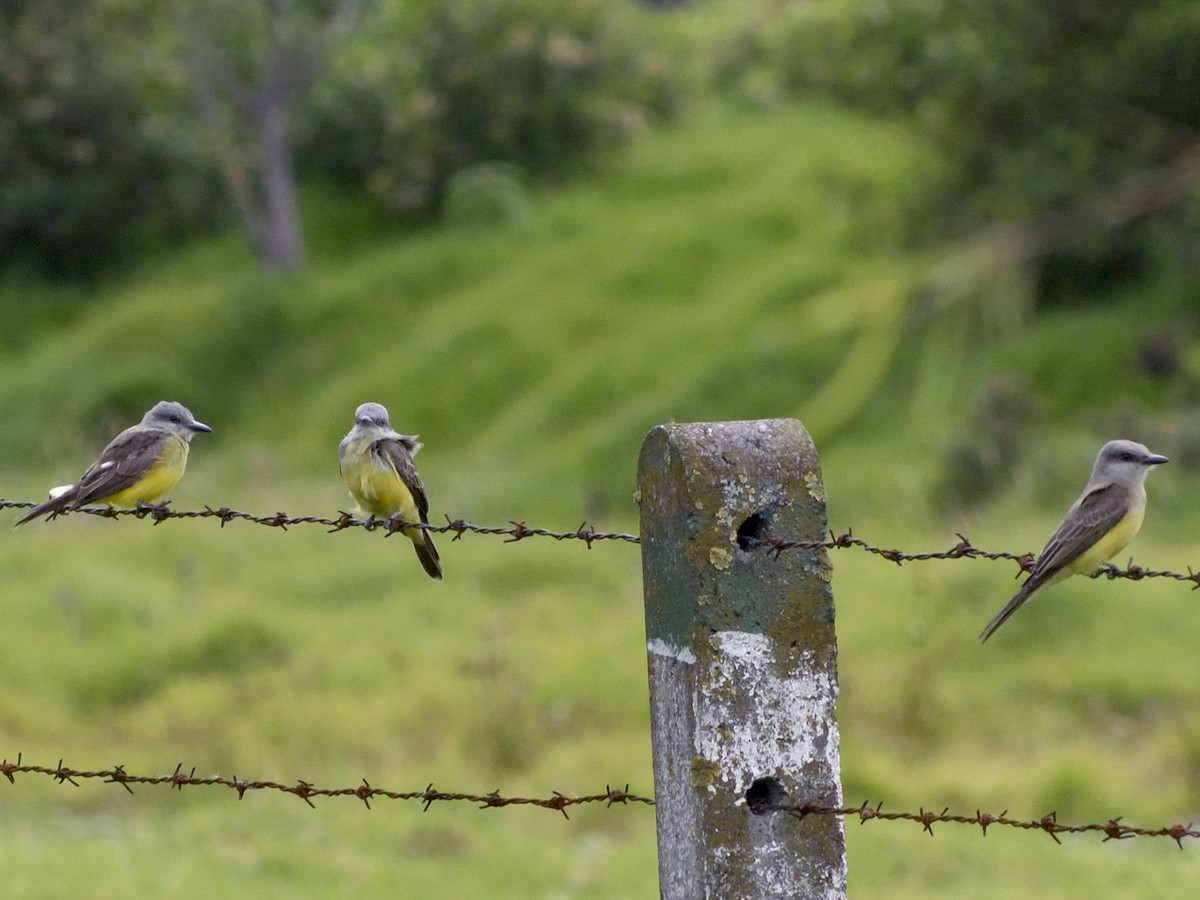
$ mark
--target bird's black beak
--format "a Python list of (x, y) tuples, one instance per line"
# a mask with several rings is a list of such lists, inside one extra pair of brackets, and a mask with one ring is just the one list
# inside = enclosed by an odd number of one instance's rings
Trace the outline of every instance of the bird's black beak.
[(201, 422), (193, 420), (189, 426), (192, 431), (212, 433), (213, 429), (209, 426)]

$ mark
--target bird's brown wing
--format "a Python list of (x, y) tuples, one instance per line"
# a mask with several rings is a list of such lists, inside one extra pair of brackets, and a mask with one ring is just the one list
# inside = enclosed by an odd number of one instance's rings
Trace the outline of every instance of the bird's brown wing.
[(1083, 497), (1052, 536), (1035, 563), (1030, 579), (1035, 585), (1041, 583), (1072, 562), (1114, 528), (1129, 511), (1130, 499), (1128, 487), (1109, 484), (1093, 490)]
[(1122, 486), (1106, 485), (1085, 494), (1067, 514), (1059, 528), (1052, 536), (1038, 558), (1029, 577), (1016, 594), (982, 631), (979, 640), (984, 642), (1043, 585), (1092, 546), (1117, 525), (1129, 510), (1130, 500), (1128, 489)]
[(99, 458), (83, 475), (74, 490), (74, 496), (69, 502), (70, 506), (77, 507), (99, 499), (111, 496), (134, 485), (158, 460), (162, 453), (163, 443), (170, 436), (163, 432), (155, 430), (141, 430), (134, 428), (121, 433), (107, 446)]
[(15, 521), (14, 525), (20, 525), (44, 515), (79, 507), (98, 499), (110, 496), (134, 484), (138, 479), (159, 457), (165, 435), (160, 432), (135, 427), (118, 434), (105, 449), (98, 460), (92, 464), (76, 484), (60, 494), (34, 506)]
[[(409, 443), (402, 437), (381, 439), (373, 444), (370, 452), (393, 467), (411, 493), (421, 523), (428, 523), (428, 499), (422, 482), (413, 463)], [(417, 533), (406, 532), (412, 541), (416, 553), (426, 573), (435, 580), (441, 581), (443, 577), (439, 555), (429, 531), (421, 530)]]
[(417, 471), (407, 445), (402, 440), (395, 438), (385, 438), (373, 443), (370, 452), (395, 468), (396, 472), (412, 494), (421, 522), (427, 523), (429, 503), (423, 484)]

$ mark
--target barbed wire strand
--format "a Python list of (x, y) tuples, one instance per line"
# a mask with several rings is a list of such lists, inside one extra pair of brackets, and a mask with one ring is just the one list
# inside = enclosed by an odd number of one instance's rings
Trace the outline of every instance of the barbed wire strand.
[[(370, 809), (372, 800), (420, 801), (425, 811), (438, 802), (469, 802), (481, 810), (526, 805), (561, 812), (566, 819), (569, 807), (599, 803), (607, 806), (632, 804), (655, 805), (654, 798), (631, 793), (627, 783), (624, 789), (607, 786), (603, 793), (575, 796), (556, 791), (548, 798), (505, 796), (496, 791), (483, 794), (439, 791), (430, 784), (424, 790), (400, 792), (374, 787), (365, 778), (358, 787), (326, 788), (301, 780), (292, 785), (268, 780), (250, 780), (217, 775), (197, 776), (194, 768), (186, 772), (180, 763), (171, 774), (152, 776), (134, 774), (119, 765), (109, 769), (83, 770), (64, 765), (62, 760), (55, 766), (25, 764), (21, 753), (14, 762), (0, 761), (0, 773), (15, 785), (17, 774), (39, 775), (79, 787), (81, 781), (96, 779), (121, 786), (132, 795), (134, 786), (165, 786), (180, 790), (186, 787), (223, 787), (235, 791), (242, 800), (247, 792), (268, 791), (295, 795), (315, 810), (314, 798), (353, 797)], [(1042, 831), (1058, 843), (1060, 834), (1101, 833), (1104, 841), (1144, 837), (1170, 837), (1182, 848), (1183, 837), (1200, 839), (1200, 832), (1191, 823), (1149, 828), (1125, 825), (1118, 816), (1104, 822), (1080, 824), (1059, 822), (1054, 811), (1032, 821), (1008, 817), (1007, 810), (997, 815), (978, 811), (973, 815), (952, 814), (946, 807), (940, 813), (922, 808), (917, 813), (884, 811), (882, 802), (872, 805), (866, 802), (856, 807), (840, 807), (816, 804), (763, 804), (753, 808), (755, 813), (781, 812), (801, 819), (814, 815), (857, 817), (864, 824), (868, 821), (909, 821), (920, 824), (925, 832), (932, 836), (934, 823), (958, 824), (979, 827), (985, 837), (990, 826)]]
[(816, 804), (775, 804), (761, 807), (761, 812), (778, 811), (803, 819), (810, 815), (837, 815), (845, 817), (858, 817), (861, 824), (873, 820), (905, 820), (921, 824), (924, 831), (932, 836), (934, 823), (952, 823), (979, 827), (985, 837), (990, 826), (1001, 826), (1024, 830), (1038, 830), (1047, 834), (1060, 845), (1059, 834), (1103, 833), (1103, 841), (1129, 839), (1135, 837), (1170, 837), (1183, 849), (1182, 838), (1200, 838), (1200, 831), (1194, 827), (1194, 823), (1169, 825), (1157, 828), (1145, 828), (1123, 824), (1119, 816), (1100, 823), (1074, 824), (1059, 822), (1054, 811), (1034, 820), (1022, 820), (1009, 817), (1006, 810), (998, 815), (978, 811), (973, 815), (952, 814), (946, 807), (940, 813), (922, 808), (917, 812), (884, 812), (882, 802), (872, 805), (864, 802), (860, 807), (833, 807)]
[(217, 775), (197, 776), (194, 768), (186, 773), (180, 763), (171, 774), (152, 776), (131, 774), (120, 764), (110, 769), (82, 770), (66, 766), (61, 759), (56, 767), (26, 764), (19, 753), (16, 762), (3, 761), (0, 765), (0, 774), (16, 785), (16, 774), (34, 774), (47, 776), (58, 782), (78, 786), (81, 780), (95, 779), (123, 786), (132, 795), (134, 785), (168, 786), (177, 789), (200, 786), (218, 786), (234, 790), (242, 800), (247, 792), (268, 791), (287, 793), (298, 797), (314, 809), (313, 799), (325, 797), (353, 797), (363, 802), (369, 810), (371, 801), (379, 798), (420, 801), (426, 811), (433, 803), (459, 801), (473, 803), (484, 809), (524, 805), (560, 811), (567, 818), (567, 807), (593, 803), (618, 804), (639, 803), (653, 805), (654, 799), (630, 793), (628, 784), (623, 790), (609, 787), (602, 793), (580, 796), (570, 796), (557, 792), (547, 798), (507, 797), (496, 791), (484, 794), (439, 791), (429, 784), (424, 790), (400, 792), (373, 787), (365, 778), (356, 788), (324, 788), (302, 780), (291, 785), (267, 780), (250, 780)]
[[(109, 506), (90, 506), (51, 514), (51, 518), (76, 512), (107, 518), (131, 517), (150, 520), (156, 525), (169, 519), (192, 518), (211, 518), (219, 520), (222, 527), (233, 520), (285, 529), (300, 524), (323, 524), (331, 533), (351, 528), (382, 531), (386, 536), (412, 529), (454, 534), (453, 540), (460, 540), (465, 533), (504, 536), (507, 544), (532, 537), (547, 537), (557, 541), (580, 540), (590, 548), (597, 541), (617, 541), (640, 545), (640, 536), (628, 533), (597, 531), (584, 522), (574, 531), (561, 531), (529, 526), (522, 520), (512, 520), (505, 526), (480, 525), (447, 516), (445, 525), (405, 521), (397, 516), (386, 520), (357, 518), (341, 510), (337, 518), (319, 516), (290, 516), (282, 512), (266, 515), (257, 515), (224, 507), (195, 510), (176, 510), (163, 503), (119, 510)], [(1033, 552), (1019, 553), (986, 550), (976, 547), (964, 534), (956, 533), (957, 542), (947, 550), (919, 552), (876, 546), (856, 536), (851, 529), (839, 534), (831, 530), (826, 540), (754, 539), (746, 549), (779, 555), (790, 550), (831, 550), (855, 548), (900, 565), (915, 561), (973, 559), (1013, 561), (1022, 573), (1031, 573), (1036, 557)], [(1186, 573), (1167, 570), (1150, 570), (1130, 563), (1123, 569), (1111, 564), (1104, 565), (1089, 577), (1138, 581), (1154, 577), (1192, 583), (1192, 589), (1200, 588), (1200, 572), (1189, 566)], [(23, 509), (33, 507), (34, 502), (0, 498), (0, 509)]]
[[(290, 516), (282, 512), (266, 515), (257, 515), (225, 507), (213, 508), (207, 506), (200, 510), (174, 510), (165, 503), (143, 505), (128, 509), (117, 509), (110, 506), (88, 506), (51, 513), (50, 518), (80, 513), (107, 518), (131, 517), (151, 520), (155, 525), (170, 519), (197, 518), (211, 518), (219, 520), (222, 527), (232, 521), (243, 521), (265, 526), (286, 529), (291, 525), (314, 524), (326, 526), (331, 533), (351, 528), (383, 531), (386, 537), (398, 532), (416, 529), (439, 533), (453, 533), (456, 541), (465, 533), (506, 536), (510, 543), (531, 537), (548, 537), (560, 541), (572, 539), (583, 541), (590, 548), (593, 542), (611, 540), (640, 544), (639, 536), (625, 533), (595, 531), (584, 522), (574, 531), (558, 531), (528, 526), (525, 522), (514, 520), (504, 526), (485, 526), (446, 516), (446, 525), (406, 521), (398, 516), (387, 519), (361, 519), (341, 510), (337, 518), (321, 516)], [(36, 505), (31, 501), (19, 501), (0, 498), (0, 508), (24, 509)]]
[[(874, 546), (854, 536), (851, 529), (840, 535), (830, 532), (830, 539), (825, 541), (799, 541), (768, 538), (757, 542), (757, 547), (776, 554), (792, 549), (807, 549), (856, 547), (900, 565), (910, 561), (967, 559), (1008, 560), (1016, 562), (1023, 573), (1031, 573), (1037, 556), (1032, 552), (1018, 554), (1004, 551), (988, 551), (975, 547), (967, 537), (956, 531), (957, 543), (948, 550), (916, 553)], [(1192, 582), (1192, 589), (1200, 588), (1200, 571), (1195, 571), (1189, 566), (1186, 573), (1164, 570), (1151, 570), (1133, 564), (1131, 560), (1124, 569), (1107, 562), (1088, 576), (1093, 578), (1124, 579), (1138, 581), (1149, 578), (1164, 578)]]

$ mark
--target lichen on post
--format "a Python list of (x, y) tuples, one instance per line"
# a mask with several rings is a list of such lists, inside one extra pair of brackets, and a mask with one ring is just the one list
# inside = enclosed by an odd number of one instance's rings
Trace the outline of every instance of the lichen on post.
[(797, 817), (770, 810), (775, 805), (810, 803), (842, 805), (835, 703), (837, 692), (836, 643), (829, 560), (824, 549), (771, 551), (770, 540), (821, 541), (826, 533), (825, 495), (817, 454), (808, 433), (797, 420), (662, 425), (652, 429), (642, 445), (638, 478), (662, 898), (844, 897), (846, 889), (846, 861), (841, 818), (833, 816)]

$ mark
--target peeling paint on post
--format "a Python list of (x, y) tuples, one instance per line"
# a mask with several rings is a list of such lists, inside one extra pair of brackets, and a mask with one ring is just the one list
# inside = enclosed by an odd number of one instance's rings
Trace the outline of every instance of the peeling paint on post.
[(840, 898), (847, 892), (844, 835), (840, 817), (753, 813), (756, 802), (842, 804), (835, 704), (837, 691), (836, 646), (830, 565), (825, 550), (790, 550), (777, 556), (755, 546), (755, 539), (822, 540), (826, 530), (825, 495), (817, 455), (809, 435), (798, 421), (786, 419), (704, 424), (677, 424), (654, 427), (643, 442), (638, 477), (651, 704), (661, 896), (667, 900), (759, 898)]

